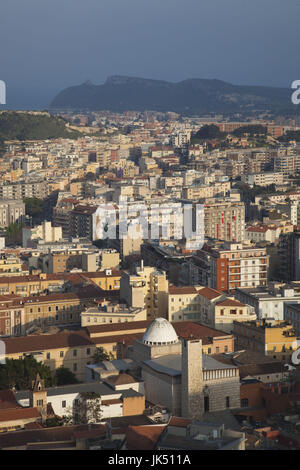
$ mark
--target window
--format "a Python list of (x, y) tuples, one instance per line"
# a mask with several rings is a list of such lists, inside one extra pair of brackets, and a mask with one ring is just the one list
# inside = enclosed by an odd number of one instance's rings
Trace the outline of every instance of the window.
[(64, 352), (62, 351), (60, 351), (60, 356), (61, 358), (64, 357)]
[(219, 353), (219, 347), (216, 347), (216, 353)]
[(73, 356), (76, 357), (77, 355), (77, 350), (75, 350), (77, 349), (73, 350)]
[(226, 398), (226, 408), (229, 408), (230, 406), (230, 398), (228, 395)]
[(87, 355), (90, 355), (90, 348), (88, 348), (87, 351)]
[(47, 357), (46, 355), (47, 359), (50, 359), (50, 353), (47, 353)]
[(249, 406), (248, 402), (248, 398), (245, 398), (241, 399), (241, 407), (243, 408), (247, 408)]
[(37, 406), (43, 406), (43, 400), (37, 400)]
[(77, 370), (77, 365), (75, 362), (73, 366), (73, 371), (76, 372)]
[(66, 408), (66, 401), (62, 401), (62, 408)]
[(228, 352), (228, 346), (225, 346), (224, 348), (224, 352)]

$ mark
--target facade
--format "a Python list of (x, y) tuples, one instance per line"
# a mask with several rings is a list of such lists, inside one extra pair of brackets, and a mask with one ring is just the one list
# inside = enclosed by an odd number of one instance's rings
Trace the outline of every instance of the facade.
[(103, 301), (99, 306), (90, 307), (85, 310), (81, 312), (81, 326), (83, 327), (96, 324), (117, 323), (136, 321), (143, 321), (147, 320), (147, 314), (146, 309), (140, 308), (129, 307), (126, 305)]
[(259, 320), (270, 319), (278, 320), (282, 321), (286, 319), (285, 314), (285, 309), (291, 304), (295, 304), (300, 303), (300, 293), (296, 291), (296, 289), (291, 286), (280, 283), (273, 283), (265, 288), (251, 288), (237, 289), (235, 293), (235, 297), (240, 300), (240, 301), (253, 307)]
[(199, 321), (203, 325), (229, 333), (233, 331), (233, 321), (249, 321), (257, 319), (254, 309), (242, 303), (231, 297), (226, 296), (223, 292), (208, 288), (204, 288), (200, 286), (180, 287), (170, 286), (168, 300), (168, 321), (184, 321), (188, 320)]
[(293, 232), (280, 235), (279, 242), (278, 250), (280, 261), (279, 271), (278, 274), (279, 280), (286, 281), (295, 281), (300, 280), (300, 232), (298, 227), (295, 227)]
[(239, 407), (239, 376), (237, 367), (225, 365), (202, 353), (202, 341), (198, 339), (179, 340), (175, 331), (167, 320), (158, 317), (150, 324), (142, 340), (136, 340), (133, 345), (132, 352), (132, 358), (140, 365), (145, 386), (146, 399), (153, 404), (158, 404), (167, 408), (173, 415), (196, 419), (203, 417), (204, 413), (210, 411), (215, 411)]
[(269, 257), (266, 252), (266, 248), (258, 248), (250, 244), (249, 245), (233, 243), (227, 243), (227, 244), (211, 246), (205, 245), (190, 262), (190, 284), (194, 285), (198, 284), (222, 291), (226, 292), (234, 290), (238, 288), (249, 287), (266, 286), (268, 278)]
[(51, 222), (44, 221), (41, 225), (36, 226), (33, 228), (22, 228), (22, 245), (24, 248), (33, 247), (40, 240), (46, 242), (54, 242), (58, 241), (62, 239), (62, 227), (52, 227)]
[[(40, 405), (41, 401), (46, 405), (51, 405), (55, 415), (62, 417), (65, 416), (70, 417), (75, 424), (86, 423), (99, 423), (110, 418), (135, 415), (139, 415), (143, 413), (145, 409), (145, 398), (143, 394), (132, 389), (125, 383), (121, 389), (115, 390), (108, 381), (104, 382), (96, 382), (70, 385), (45, 389), (41, 391), (43, 397), (37, 396), (38, 391), (34, 390), (34, 401)], [(25, 407), (31, 404), (32, 400), (30, 392), (26, 391), (15, 392), (15, 394), (18, 404)]]
[(250, 349), (257, 351), (264, 352), (264, 354), (286, 362), (290, 361), (292, 354), (298, 347), (298, 343), (296, 333), (292, 325), (288, 324), (287, 322), (273, 321), (259, 321), (255, 322), (246, 322), (244, 323), (234, 322), (234, 334), (236, 338), (237, 347), (241, 349)]
[(258, 186), (268, 186), (274, 184), (283, 184), (284, 182), (284, 174), (279, 172), (264, 172), (262, 173), (248, 174), (242, 176), (242, 180), (251, 186), (255, 185)]
[(120, 283), (120, 298), (126, 302), (128, 306), (132, 307), (145, 308), (147, 311), (147, 319), (163, 316), (166, 317), (167, 313), (168, 281), (166, 278), (166, 273), (159, 271), (154, 267), (144, 266), (142, 262), (141, 267), (137, 268), (135, 274), (131, 273), (128, 271), (123, 271)]
[(25, 205), (22, 200), (10, 200), (2, 199), (0, 202), (0, 227), (3, 228), (9, 227), (8, 226), (13, 223), (17, 223), (21, 224), (25, 218)]
[(235, 242), (242, 242), (245, 237), (244, 229), (245, 225), (245, 208), (244, 203), (238, 202), (221, 203), (217, 202), (212, 204), (205, 204), (204, 209), (204, 218), (205, 236), (214, 239)]

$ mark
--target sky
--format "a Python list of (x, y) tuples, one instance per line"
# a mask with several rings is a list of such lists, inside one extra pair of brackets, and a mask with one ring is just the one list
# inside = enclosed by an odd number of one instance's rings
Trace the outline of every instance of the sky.
[(289, 88), (294, 80), (300, 80), (299, 26), (300, 0), (0, 0), (0, 80), (5, 81), (7, 88), (7, 107), (19, 107), (46, 108), (60, 90), (90, 80), (95, 84), (102, 84), (110, 75), (123, 75), (166, 80), (175, 82), (189, 78), (216, 78), (236, 84), (276, 86)]

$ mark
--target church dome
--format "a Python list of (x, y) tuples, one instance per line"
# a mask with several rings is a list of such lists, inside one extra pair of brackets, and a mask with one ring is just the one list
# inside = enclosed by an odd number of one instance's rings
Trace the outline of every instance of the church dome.
[(174, 344), (178, 342), (178, 337), (173, 327), (169, 321), (163, 318), (157, 318), (151, 322), (151, 323), (148, 327), (143, 337), (142, 342), (148, 345), (159, 345)]

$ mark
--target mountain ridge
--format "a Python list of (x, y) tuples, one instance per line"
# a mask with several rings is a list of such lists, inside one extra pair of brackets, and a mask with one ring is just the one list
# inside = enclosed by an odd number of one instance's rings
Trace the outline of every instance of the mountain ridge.
[(255, 85), (236, 85), (217, 79), (198, 79), (193, 78), (175, 82), (119, 75), (108, 76), (104, 84), (98, 85), (89, 82), (66, 88), (59, 93), (53, 100), (50, 106), (52, 108), (60, 108), (121, 111), (130, 110), (142, 111), (149, 110), (166, 112), (171, 110), (182, 114), (220, 112), (225, 113), (255, 111), (288, 112), (298, 114), (298, 108), (291, 103), (291, 90), (287, 88), (271, 87)]

